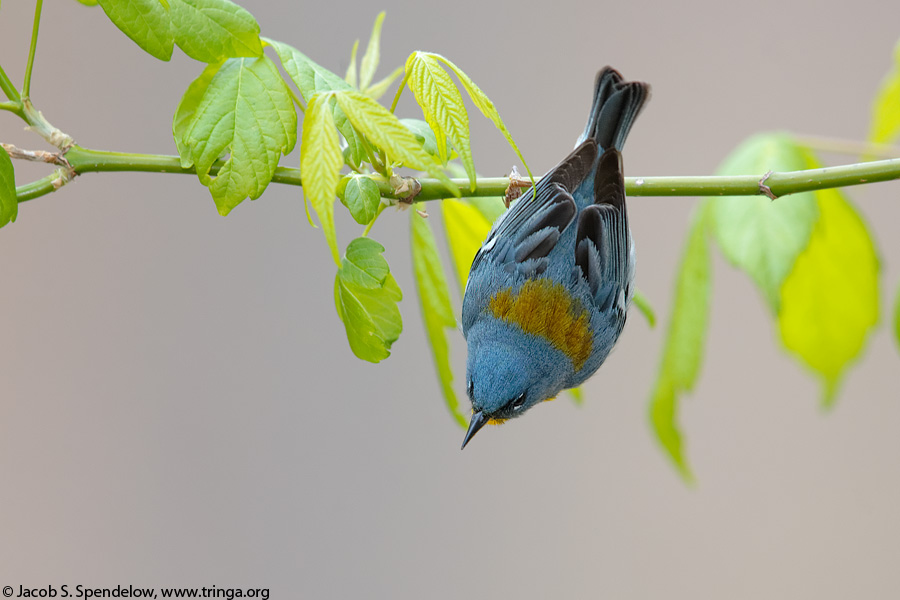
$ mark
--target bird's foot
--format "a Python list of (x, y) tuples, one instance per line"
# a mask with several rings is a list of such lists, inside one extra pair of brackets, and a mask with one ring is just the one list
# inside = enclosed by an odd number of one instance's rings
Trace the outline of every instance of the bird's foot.
[(513, 166), (509, 176), (509, 186), (505, 189), (504, 204), (508, 209), (511, 203), (522, 195), (522, 190), (531, 187), (531, 181), (520, 176), (515, 166)]

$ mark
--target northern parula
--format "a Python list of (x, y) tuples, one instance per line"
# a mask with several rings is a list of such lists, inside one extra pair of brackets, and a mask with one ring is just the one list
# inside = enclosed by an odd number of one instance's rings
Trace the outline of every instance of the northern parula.
[(591, 114), (573, 152), (537, 182), (534, 193), (527, 191), (496, 222), (473, 260), (464, 296), (461, 326), (468, 345), (467, 391), (474, 411), (462, 447), (487, 423), (498, 423), (520, 416), (536, 404), (555, 397), (561, 390), (578, 386), (596, 372), (614, 346), (624, 326), (633, 291), (635, 265), (634, 248), (628, 223), (620, 152), (634, 120), (649, 97), (649, 85), (641, 82), (626, 82), (617, 71), (607, 66), (597, 75)]

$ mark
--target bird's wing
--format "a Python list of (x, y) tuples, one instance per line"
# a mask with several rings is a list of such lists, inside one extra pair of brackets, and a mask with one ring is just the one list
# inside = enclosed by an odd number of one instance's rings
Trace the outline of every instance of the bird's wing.
[(601, 312), (607, 312), (614, 308), (624, 313), (627, 301), (630, 297), (634, 266), (631, 254), (631, 242), (627, 219), (624, 184), (620, 153), (614, 149), (608, 149), (600, 158), (594, 181), (594, 204), (582, 210), (579, 217), (575, 249), (575, 261), (588, 284), (596, 305)]
[(542, 272), (546, 267), (546, 257), (555, 246), (561, 234), (574, 219), (577, 209), (572, 193), (588, 174), (596, 158), (597, 146), (591, 139), (582, 144), (537, 183), (534, 193), (528, 191), (497, 221), (474, 258), (470, 273), (474, 275), (485, 262), (498, 264), (511, 271), (515, 269), (527, 276), (533, 276)]

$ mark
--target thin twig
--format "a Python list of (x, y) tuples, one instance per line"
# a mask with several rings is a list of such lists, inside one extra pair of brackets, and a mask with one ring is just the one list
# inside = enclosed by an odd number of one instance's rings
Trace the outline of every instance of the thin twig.
[(0, 147), (4, 149), (11, 158), (44, 163), (55, 164), (69, 168), (71, 168), (70, 164), (60, 152), (51, 152), (36, 150), (29, 150), (18, 148), (12, 144), (0, 143)]

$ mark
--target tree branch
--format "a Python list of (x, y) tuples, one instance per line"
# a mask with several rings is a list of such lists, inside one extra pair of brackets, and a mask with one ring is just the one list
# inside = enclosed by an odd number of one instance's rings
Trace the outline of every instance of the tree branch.
[[(626, 193), (631, 196), (708, 196), (739, 195), (754, 196), (763, 194), (760, 184), (763, 179), (775, 197), (802, 192), (900, 179), (900, 159), (885, 160), (790, 172), (742, 176), (708, 176), (632, 177), (626, 178)], [(122, 153), (93, 150), (74, 145), (65, 154), (73, 175), (95, 172), (151, 172), (191, 174), (195, 172), (193, 167), (183, 168), (177, 156)], [(504, 196), (510, 180), (505, 177), (493, 178), (479, 178), (475, 192), (465, 192), (470, 197)], [(417, 179), (422, 189), (416, 196), (417, 201), (448, 198), (447, 188), (438, 179)], [(277, 167), (272, 182), (302, 186), (298, 168)], [(35, 187), (36, 182), (17, 188), (17, 196), (20, 202), (41, 196), (58, 188), (43, 186)], [(377, 176), (373, 176), (384, 198), (400, 200), (404, 195), (389, 182)], [(214, 177), (225, 163), (217, 160), (210, 172)], [(468, 180), (460, 178), (451, 180), (462, 188), (468, 188)]]

